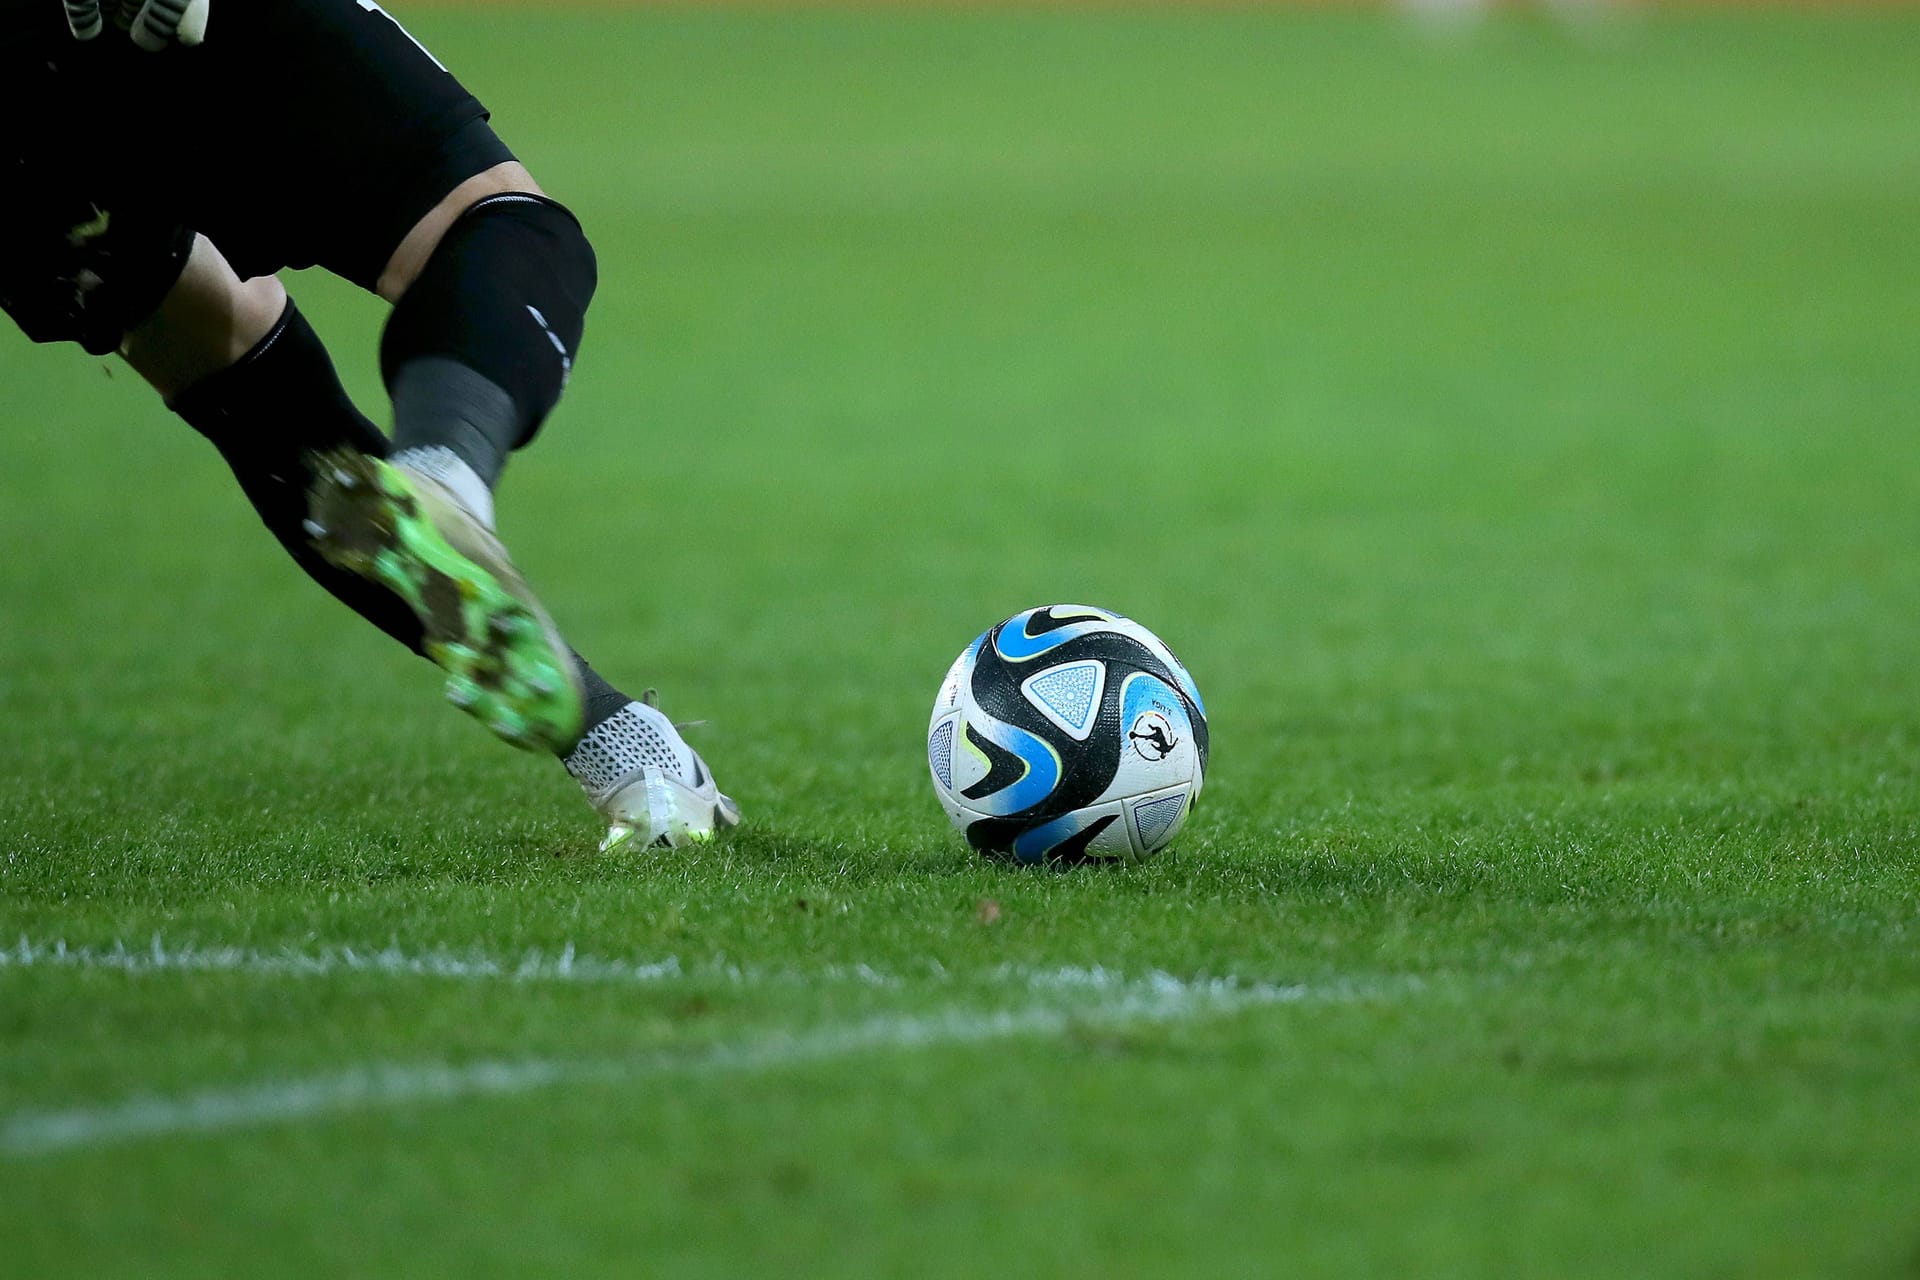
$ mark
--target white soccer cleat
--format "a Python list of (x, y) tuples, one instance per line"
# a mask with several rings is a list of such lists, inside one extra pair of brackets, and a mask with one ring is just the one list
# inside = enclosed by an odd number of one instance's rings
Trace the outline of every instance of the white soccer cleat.
[(591, 804), (610, 824), (600, 848), (603, 853), (622, 847), (679, 847), (711, 841), (716, 831), (736, 826), (741, 818), (737, 804), (719, 790), (704, 762), (656, 706), (650, 690), (644, 700), (631, 702), (590, 731), (564, 760), (565, 767), (584, 789)]

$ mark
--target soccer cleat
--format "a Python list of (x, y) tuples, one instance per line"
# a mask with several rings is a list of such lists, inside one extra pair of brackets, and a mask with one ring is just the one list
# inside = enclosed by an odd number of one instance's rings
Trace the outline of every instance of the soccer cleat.
[(384, 587), (402, 599), (420, 619), (425, 654), (446, 672), (447, 698), (510, 744), (526, 749), (564, 750), (578, 738), (583, 720), (583, 696), (571, 652), (494, 535), (433, 478), (355, 451), (337, 450), (313, 456), (307, 532), (319, 554), (331, 564)]
[(719, 790), (701, 758), (686, 742), (673, 723), (657, 710), (651, 689), (640, 700), (629, 703), (586, 734), (563, 762), (571, 775), (580, 783), (593, 807), (609, 822), (609, 830), (600, 847), (602, 853), (620, 848), (677, 847), (710, 841), (717, 831), (737, 826), (741, 816), (737, 805)]

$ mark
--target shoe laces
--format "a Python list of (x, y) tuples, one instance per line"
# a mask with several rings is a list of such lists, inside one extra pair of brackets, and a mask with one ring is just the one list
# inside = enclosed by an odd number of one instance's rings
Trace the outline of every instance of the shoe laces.
[[(643, 690), (640, 696), (639, 701), (651, 709), (660, 710), (659, 699), (657, 688), (650, 687)], [(676, 731), (692, 728), (707, 726), (708, 721), (704, 719), (699, 720), (677, 721), (669, 720)]]

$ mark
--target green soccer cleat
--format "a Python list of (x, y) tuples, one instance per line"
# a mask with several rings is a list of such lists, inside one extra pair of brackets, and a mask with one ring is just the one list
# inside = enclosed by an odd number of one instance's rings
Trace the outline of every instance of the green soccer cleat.
[(414, 612), (422, 625), (424, 653), (446, 672), (447, 698), (516, 748), (562, 752), (579, 738), (583, 723), (583, 696), (571, 651), (493, 533), (432, 478), (350, 449), (313, 455), (307, 531), (317, 552), (330, 563), (393, 592)]

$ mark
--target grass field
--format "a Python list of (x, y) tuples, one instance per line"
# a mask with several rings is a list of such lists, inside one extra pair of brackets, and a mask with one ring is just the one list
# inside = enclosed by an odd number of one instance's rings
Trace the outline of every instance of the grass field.
[[(433, 12), (410, 25), (489, 99), (503, 132), (596, 236), (604, 282), (571, 398), (502, 489), (503, 528), (579, 645), (615, 678), (659, 686), (749, 817), (731, 842), (690, 854), (596, 859), (592, 818), (557, 765), (506, 751), (437, 701), (433, 673), (353, 621), (278, 557), (207, 447), (101, 361), (0, 341), (0, 1275), (1156, 1275), (1915, 1276), (1920, 1264), (1920, 455), (1914, 416), (1920, 377), (1920, 14), (1651, 17), (1581, 34), (1525, 18), (1433, 43), (1386, 16), (1165, 13), (979, 14)], [(998, 617), (1047, 600), (1092, 600), (1148, 621), (1188, 660), (1214, 714), (1209, 793), (1171, 854), (1137, 871), (1021, 874), (978, 863), (944, 824), (925, 778), (925, 710), (953, 653)], [(325, 280), (293, 283), (372, 408), (377, 308)]]

